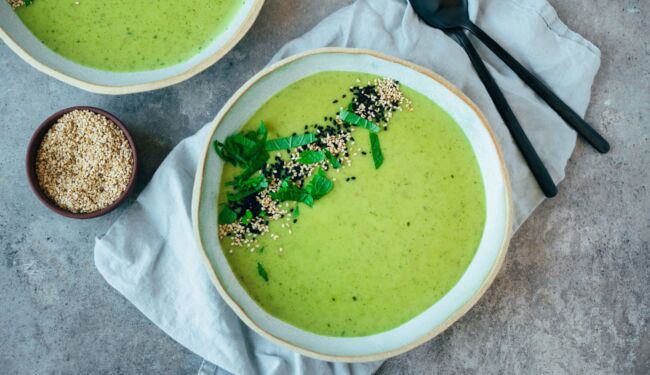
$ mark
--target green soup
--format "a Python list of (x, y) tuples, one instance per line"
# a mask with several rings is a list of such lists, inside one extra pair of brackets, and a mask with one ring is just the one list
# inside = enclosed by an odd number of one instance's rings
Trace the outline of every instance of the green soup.
[(63, 56), (80, 64), (108, 71), (140, 71), (161, 68), (182, 62), (197, 54), (225, 29), (243, 4), (243, 0), (143, 1), (111, 0), (35, 0), (31, 5), (17, 9), (18, 15), (35, 36), (51, 49)]
[[(475, 253), (482, 235), (485, 219), (485, 195), (478, 165), (468, 140), (460, 128), (445, 111), (422, 95), (403, 86), (402, 90), (412, 102), (413, 111), (395, 112), (388, 131), (381, 132), (381, 147), (386, 160), (378, 170), (374, 168), (366, 129), (355, 129), (352, 165), (337, 172), (330, 170), (327, 175), (335, 180), (333, 191), (309, 208), (301, 203), (299, 220), (294, 224), (292, 219), (270, 222), (270, 232), (280, 235), (275, 241), (268, 234), (258, 237), (263, 250), (234, 247), (226, 240), (222, 240), (222, 248), (235, 274), (253, 299), (270, 314), (307, 331), (330, 336), (364, 336), (388, 330), (409, 320), (431, 306), (448, 292), (464, 273)], [(375, 77), (363, 74), (344, 72), (324, 72), (303, 79), (282, 90), (263, 105), (245, 125), (244, 129), (256, 129), (261, 119), (267, 124), (269, 139), (302, 132), (304, 125), (318, 123), (348, 103), (342, 96), (359, 78), (364, 81)], [(227, 163), (222, 176), (220, 203), (225, 201), (226, 182), (242, 171)], [(269, 281), (260, 276), (258, 264), (263, 265)]]

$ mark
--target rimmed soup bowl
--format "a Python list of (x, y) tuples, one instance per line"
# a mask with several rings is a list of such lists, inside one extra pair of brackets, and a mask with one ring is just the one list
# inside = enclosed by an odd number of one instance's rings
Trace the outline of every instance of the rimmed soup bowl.
[[(248, 81), (225, 105), (212, 124), (197, 171), (193, 195), (192, 214), (198, 251), (202, 254), (209, 275), (220, 294), (237, 315), (251, 328), (268, 339), (308, 356), (329, 361), (360, 362), (384, 359), (402, 353), (435, 337), (467, 312), (485, 292), (494, 279), (506, 254), (511, 228), (511, 195), (507, 172), (500, 149), (485, 117), (467, 97), (440, 76), (408, 62), (372, 51), (334, 48), (327, 48), (303, 53), (281, 61), (267, 68)], [(221, 248), (216, 228), (218, 222), (217, 201), (224, 164), (212, 149), (212, 142), (235, 132), (268, 100), (285, 87), (303, 78), (324, 71), (344, 71), (366, 73), (390, 77), (424, 95), (447, 112), (464, 132), (476, 157), (483, 181), (486, 206), (486, 220), (479, 246), (468, 267), (455, 285), (441, 298), (420, 314), (392, 329), (368, 336), (354, 337), (336, 337), (320, 335), (301, 329), (275, 317), (259, 306), (239, 282)]]

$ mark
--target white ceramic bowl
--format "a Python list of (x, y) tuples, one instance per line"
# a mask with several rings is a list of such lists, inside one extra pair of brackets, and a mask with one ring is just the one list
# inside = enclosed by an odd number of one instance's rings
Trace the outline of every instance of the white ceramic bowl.
[(265, 0), (244, 0), (244, 4), (233, 19), (230, 25), (202, 51), (188, 60), (176, 65), (161, 69), (138, 72), (115, 72), (100, 70), (81, 65), (65, 58), (51, 50), (38, 40), (25, 26), (6, 1), (0, 0), (0, 38), (17, 54), (28, 63), (37, 69), (55, 78), (74, 86), (93, 92), (105, 94), (125, 94), (152, 90), (172, 85), (186, 80), (211, 66), (236, 45), (253, 24)]
[[(322, 49), (301, 54), (282, 61), (264, 70), (251, 79), (227, 102), (214, 121), (197, 171), (193, 199), (193, 220), (196, 237), (210, 276), (221, 295), (244, 322), (264, 337), (312, 357), (333, 361), (367, 361), (387, 358), (404, 352), (434, 337), (459, 318), (477, 301), (494, 279), (505, 255), (510, 236), (511, 220), (510, 189), (505, 165), (499, 148), (485, 118), (474, 104), (457, 89), (437, 75), (407, 62), (369, 51), (344, 49)], [(276, 93), (295, 81), (318, 72), (329, 70), (349, 71), (370, 73), (393, 78), (425, 95), (448, 112), (465, 132), (477, 157), (485, 187), (487, 215), (484, 233), (475, 256), (460, 280), (445, 296), (425, 311), (402, 325), (385, 332), (363, 337), (335, 337), (323, 336), (302, 330), (276, 318), (264, 311), (247, 293), (237, 280), (222, 251), (217, 235), (217, 200), (223, 163), (210, 146), (214, 139), (224, 140), (226, 136), (238, 130), (254, 113), (258, 108)]]

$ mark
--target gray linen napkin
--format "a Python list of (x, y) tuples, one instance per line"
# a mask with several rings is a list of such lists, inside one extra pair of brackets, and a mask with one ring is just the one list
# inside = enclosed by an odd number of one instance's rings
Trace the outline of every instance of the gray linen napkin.
[[(209, 129), (205, 127), (195, 135), (183, 141), (171, 152), (137, 200), (95, 244), (95, 259), (97, 268), (107, 281), (172, 338), (204, 358), (200, 373), (269, 374), (365, 374), (374, 372), (381, 363), (355, 364), (333, 364), (307, 358), (269, 342), (246, 327), (221, 299), (206, 274), (192, 234), (190, 211), (193, 181), (201, 147)], [(404, 0), (359, 0), (328, 17), (307, 34), (285, 46), (272, 61), (309, 49), (327, 46), (339, 46), (372, 49), (403, 58), (439, 73), (467, 94), (485, 113), (504, 152), (512, 183), (515, 208), (515, 227), (519, 226), (543, 199), (542, 195), (482, 85), (461, 48), (439, 31), (428, 27), (419, 20)], [(591, 85), (601, 62), (598, 48), (567, 28), (545, 0), (492, 0), (482, 2), (470, 1), (472, 18), (525, 65), (537, 73), (568, 103), (579, 113), (584, 114), (589, 101)], [(556, 182), (563, 180), (566, 163), (575, 145), (576, 134), (506, 67), (482, 48), (484, 58)]]

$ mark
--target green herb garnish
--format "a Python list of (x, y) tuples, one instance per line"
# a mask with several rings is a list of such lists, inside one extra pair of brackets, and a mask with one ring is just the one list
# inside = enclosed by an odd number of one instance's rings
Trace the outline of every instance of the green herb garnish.
[(241, 219), (241, 221), (243, 225), (247, 225), (253, 217), (253, 215), (251, 211), (247, 209), (244, 215)]
[(327, 176), (323, 169), (319, 168), (318, 172), (314, 176), (305, 188), (306, 191), (312, 196), (315, 201), (321, 198), (331, 191), (333, 187), (333, 183)]
[(313, 206), (314, 200), (311, 194), (307, 191), (295, 185), (286, 183), (286, 180), (281, 187), (277, 192), (271, 194), (272, 198), (279, 201), (292, 201), (301, 202), (306, 204), (311, 207)]
[(341, 164), (339, 160), (328, 150), (327, 151), (326, 149), (325, 154), (329, 162), (332, 166), (333, 168), (338, 169), (341, 167)]
[(246, 168), (242, 173), (242, 174), (236, 177), (236, 180), (243, 180), (247, 179), (265, 166), (267, 161), (270, 157), (270, 154), (266, 150), (262, 150), (251, 160)]
[(267, 134), (267, 130), (263, 122), (261, 122), (257, 131), (251, 131), (244, 133), (238, 133), (227, 137), (223, 144), (216, 139), (213, 143), (214, 149), (221, 159), (236, 166), (246, 167), (253, 162), (264, 149), (266, 142)]
[(298, 135), (287, 137), (274, 139), (267, 141), (265, 146), (267, 151), (284, 150), (306, 145), (312, 143), (316, 141), (316, 136), (312, 133), (307, 133), (305, 134)]
[(269, 186), (265, 176), (260, 174), (260, 175), (253, 177), (248, 178), (247, 180), (241, 181), (240, 179), (236, 179), (233, 183), (238, 188), (237, 192), (227, 194), (227, 199), (230, 201), (235, 202), (260, 191)]
[(381, 150), (379, 138), (376, 133), (369, 133), (371, 150), (372, 155), (375, 168), (378, 169), (382, 164), (384, 160), (383, 154)]
[(364, 128), (368, 130), (373, 133), (377, 133), (380, 131), (380, 127), (370, 121), (359, 116), (353, 113), (346, 110), (340, 110), (339, 115), (342, 121), (360, 127)]
[(224, 206), (220, 213), (219, 212), (218, 220), (219, 224), (231, 224), (235, 221), (237, 220), (237, 213), (230, 208), (229, 206), (225, 205)]
[(269, 281), (269, 278), (267, 273), (262, 264), (258, 262), (257, 265), (258, 274), (267, 282)]
[(311, 164), (318, 163), (324, 160), (325, 158), (325, 154), (321, 151), (306, 150), (301, 153), (298, 162), (302, 164)]
[(297, 218), (298, 218), (300, 213), (299, 210), (299, 206), (296, 205), (292, 213), (292, 218), (296, 219)]
[[(259, 187), (264, 188), (268, 186), (268, 182), (266, 178), (262, 173), (256, 176), (252, 176), (246, 179), (237, 178), (233, 181), (226, 183), (226, 185), (233, 185), (240, 189), (254, 188)], [(240, 177), (242, 176), (237, 176)]]

